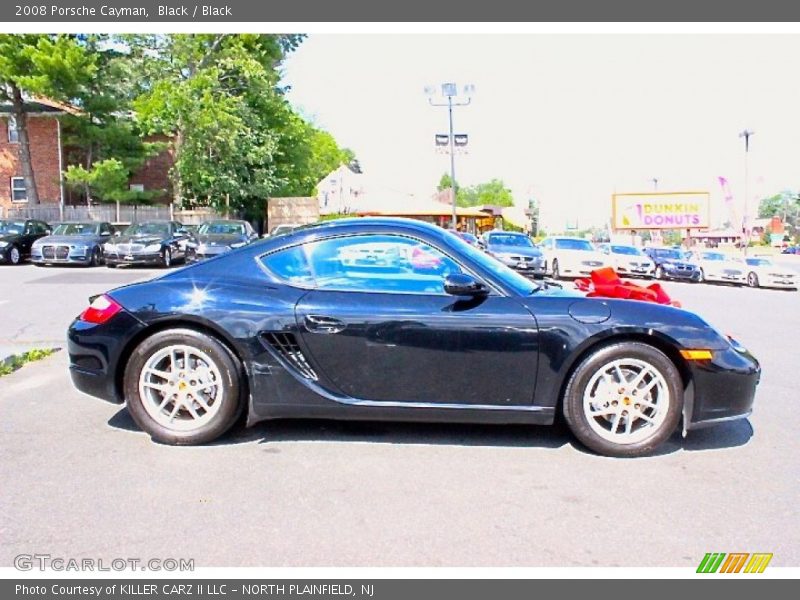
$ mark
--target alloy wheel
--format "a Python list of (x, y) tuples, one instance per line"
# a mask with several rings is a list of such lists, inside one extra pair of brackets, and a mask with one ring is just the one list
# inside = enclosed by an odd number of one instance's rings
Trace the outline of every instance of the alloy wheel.
[(757, 274), (751, 271), (748, 275), (747, 281), (749, 286), (755, 288), (759, 287), (759, 282)]
[(170, 345), (159, 350), (148, 358), (139, 376), (139, 394), (145, 409), (152, 419), (162, 426), (173, 431), (189, 432), (200, 428), (212, 421), (222, 405), (225, 392), (220, 368), (206, 352), (189, 345)]
[(583, 397), (583, 409), (587, 422), (594, 433), (606, 441), (622, 445), (634, 444), (645, 440), (658, 432), (667, 417), (671, 400), (669, 388), (664, 374), (652, 364), (640, 359), (624, 358), (610, 361), (599, 368), (587, 383)]

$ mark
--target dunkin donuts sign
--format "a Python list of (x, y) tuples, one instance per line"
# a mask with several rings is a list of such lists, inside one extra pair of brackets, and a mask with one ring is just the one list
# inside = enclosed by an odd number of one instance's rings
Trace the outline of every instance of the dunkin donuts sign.
[(612, 196), (613, 229), (618, 230), (677, 229), (704, 229), (709, 227), (710, 215), (710, 197), (708, 192), (666, 192), (660, 193), (617, 194)]

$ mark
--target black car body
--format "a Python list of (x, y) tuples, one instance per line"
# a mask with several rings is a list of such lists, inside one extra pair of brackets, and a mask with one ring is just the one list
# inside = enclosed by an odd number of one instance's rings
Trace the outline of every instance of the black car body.
[(51, 232), (50, 226), (42, 221), (31, 219), (0, 219), (0, 263), (18, 264), (30, 256), (33, 243)]
[(123, 264), (134, 265), (145, 265), (169, 267), (175, 262), (186, 259), (186, 246), (190, 239), (190, 235), (178, 221), (150, 221), (132, 224), (118, 236), (111, 239), (104, 245), (104, 252), (106, 265), (113, 268)]
[[(72, 382), (83, 392), (115, 402), (126, 401), (135, 421), (158, 440), (178, 444), (203, 443), (223, 434), (245, 410), (248, 423), (284, 417), (550, 424), (562, 410), (575, 433), (587, 446), (604, 453), (624, 456), (645, 453), (669, 436), (683, 417), (684, 430), (750, 415), (760, 371), (757, 361), (739, 344), (723, 336), (692, 312), (653, 303), (593, 298), (529, 280), (442, 229), (420, 222), (401, 219), (347, 219), (318, 225), (236, 249), (215, 260), (197, 263), (147, 282), (121, 287), (97, 298), (67, 331)], [(620, 425), (624, 405), (640, 411), (663, 401), (662, 410), (645, 417), (662, 419), (658, 437), (626, 444), (601, 439), (611, 417)], [(619, 361), (628, 361), (618, 378), (633, 386), (638, 364), (658, 367), (642, 376), (628, 397), (611, 387)], [(591, 388), (585, 426), (580, 424), (581, 393), (599, 360), (604, 372)], [(656, 427), (629, 412), (630, 436)], [(382, 249), (381, 261), (362, 260), (364, 248)], [(591, 420), (599, 429), (586, 433)]]
[(655, 275), (656, 279), (665, 279), (680, 280), (694, 282), (698, 282), (702, 280), (702, 272), (699, 265), (687, 259), (685, 255), (681, 250), (673, 248), (665, 248), (649, 247), (644, 249), (645, 254), (655, 263)]
[(34, 243), (31, 249), (31, 262), (38, 265), (59, 264), (75, 264), (87, 266), (95, 266), (103, 260), (103, 245), (110, 240), (114, 230), (111, 224), (107, 222), (64, 222), (56, 225), (51, 235), (41, 238)]
[(541, 251), (536, 247), (528, 236), (522, 233), (503, 231), (492, 231), (483, 234), (480, 245), (486, 252), (510, 268), (524, 273), (543, 277), (545, 273), (545, 260)]
[(216, 220), (202, 223), (197, 230), (191, 235), (192, 239), (187, 243), (186, 253), (187, 262), (191, 262), (217, 256), (230, 250), (241, 247), (259, 239), (258, 235), (248, 221), (238, 220)]

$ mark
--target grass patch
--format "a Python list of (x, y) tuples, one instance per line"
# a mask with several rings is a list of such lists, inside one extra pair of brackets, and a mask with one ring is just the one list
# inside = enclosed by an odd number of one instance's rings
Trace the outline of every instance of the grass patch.
[(12, 356), (0, 363), (0, 377), (10, 374), (30, 362), (41, 360), (50, 356), (56, 352), (56, 349), (35, 349), (21, 354)]

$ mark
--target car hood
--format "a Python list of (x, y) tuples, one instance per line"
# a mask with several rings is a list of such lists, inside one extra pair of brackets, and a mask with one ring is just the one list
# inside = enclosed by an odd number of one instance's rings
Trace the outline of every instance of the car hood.
[(582, 261), (588, 260), (595, 261), (599, 261), (604, 263), (608, 262), (606, 255), (596, 251), (565, 249), (555, 249), (554, 253), (560, 256)]
[(5, 235), (0, 235), (0, 241), (9, 242), (14, 242), (18, 240), (20, 236), (20, 234), (3, 234)]
[(35, 242), (36, 245), (55, 244), (87, 245), (97, 243), (101, 238), (98, 236), (61, 235), (57, 236), (46, 236), (40, 239)]
[(116, 245), (117, 244), (127, 244), (132, 243), (148, 245), (151, 244), (164, 242), (167, 238), (155, 235), (135, 236), (129, 236), (123, 235), (109, 240), (109, 243)]
[(720, 269), (727, 270), (732, 270), (743, 271), (747, 268), (742, 263), (738, 263), (733, 261), (727, 261), (712, 260), (708, 261), (699, 261), (704, 268), (716, 270)]
[(613, 254), (612, 255), (614, 259), (619, 262), (653, 263), (654, 261), (649, 257), (645, 255), (637, 256), (639, 255)]
[(519, 256), (530, 256), (535, 257), (542, 256), (542, 253), (536, 248), (530, 247), (495, 244), (490, 244), (486, 247), (488, 251), (494, 253), (511, 254)]
[(194, 236), (198, 243), (212, 245), (229, 245), (242, 242), (244, 240), (243, 236), (235, 234), (197, 234)]

